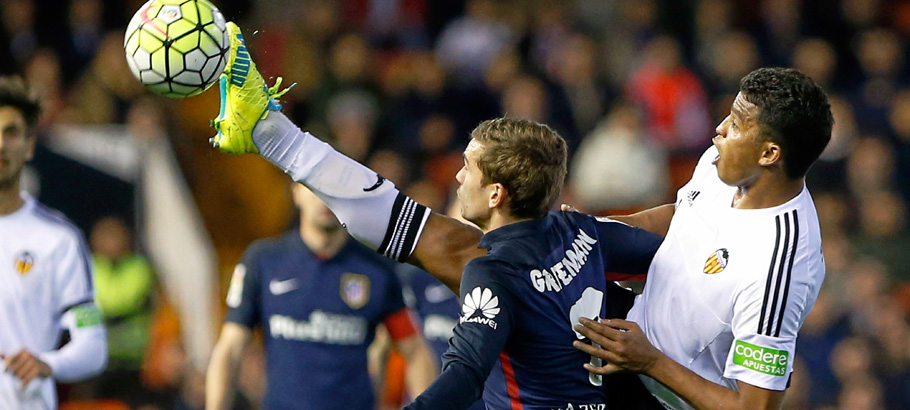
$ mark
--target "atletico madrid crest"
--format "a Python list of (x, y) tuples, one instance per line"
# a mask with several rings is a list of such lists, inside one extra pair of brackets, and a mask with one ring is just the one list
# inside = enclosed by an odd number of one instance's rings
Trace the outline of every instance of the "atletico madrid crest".
[(340, 286), (341, 298), (351, 309), (359, 309), (365, 305), (369, 301), (370, 295), (370, 278), (364, 275), (352, 273), (346, 273), (342, 275)]
[(715, 251), (707, 260), (705, 264), (703, 272), (707, 274), (715, 274), (723, 271), (726, 267), (728, 263), (729, 255), (727, 248), (722, 248)]
[(34, 258), (32, 254), (28, 251), (24, 251), (17, 256), (15, 260), (15, 269), (19, 274), (24, 275), (28, 273), (32, 268), (34, 264)]

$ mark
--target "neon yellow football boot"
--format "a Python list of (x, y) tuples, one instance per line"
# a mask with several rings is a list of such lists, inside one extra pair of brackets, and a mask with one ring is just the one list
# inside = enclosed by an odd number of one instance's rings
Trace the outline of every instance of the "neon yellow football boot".
[(252, 139), (252, 132), (259, 120), (266, 118), (270, 110), (280, 110), (281, 106), (277, 99), (286, 93), (290, 88), (278, 91), (283, 79), (278, 77), (274, 86), (269, 88), (252, 60), (239, 27), (232, 22), (227, 22), (226, 27), (230, 42), (229, 56), (224, 70), (219, 79), (221, 102), (220, 112), (217, 118), (212, 121), (212, 125), (217, 131), (216, 136), (210, 139), (210, 143), (223, 152), (231, 154), (258, 153), (259, 151)]

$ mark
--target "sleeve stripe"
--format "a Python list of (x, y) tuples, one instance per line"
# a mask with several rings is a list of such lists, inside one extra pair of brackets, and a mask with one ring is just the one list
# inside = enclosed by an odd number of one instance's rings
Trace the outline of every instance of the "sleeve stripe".
[(779, 295), (783, 273), (787, 258), (786, 252), (790, 241), (790, 222), (789, 215), (785, 213), (784, 218), (785, 233), (784, 246), (782, 249), (781, 258), (778, 266), (778, 270), (774, 291), (773, 300), (768, 318), (768, 324), (765, 330), (765, 334), (769, 336), (774, 326), (774, 320), (779, 298)]
[(401, 210), (404, 203), (405, 195), (398, 193), (393, 205), (387, 230), (384, 238), (377, 251), (383, 255), (387, 255), (387, 250), (394, 234), (398, 221), (401, 216)]
[(415, 206), (413, 215), (409, 222), (406, 235), (404, 236), (400, 252), (399, 262), (405, 262), (415, 249), (417, 241), (429, 215), (426, 207), (415, 202), (414, 201)]
[(780, 307), (780, 311), (777, 326), (775, 332), (775, 337), (779, 337), (782, 323), (787, 302), (790, 284), (793, 265), (797, 248), (798, 247), (799, 231), (798, 215), (797, 210), (793, 210), (794, 238), (790, 254), (789, 265), (788, 264), (786, 283), (784, 290), (782, 301)]
[[(780, 215), (776, 216), (777, 232), (777, 237), (766, 284), (765, 293), (758, 329), (758, 334), (779, 336), (788, 297), (794, 259), (798, 244), (799, 231), (797, 210), (792, 212), (794, 229), (791, 240), (791, 213), (783, 213), (784, 227), (784, 241), (780, 242)], [(771, 297), (772, 287), (772, 282), (774, 283), (773, 292), (773, 297)], [(781, 288), (783, 284), (783, 293), (781, 296)], [(775, 317), (778, 319), (775, 327)], [(769, 298), (772, 302), (768, 305)], [(767, 316), (767, 324), (764, 320)]]
[(416, 245), (416, 241), (426, 221), (428, 215), (427, 208), (417, 203), (403, 194), (399, 193), (395, 201), (385, 237), (377, 251), (390, 258), (403, 262), (408, 258)]
[(763, 324), (765, 320), (765, 312), (767, 307), (770, 289), (775, 265), (777, 261), (778, 251), (780, 243), (780, 217), (779, 215), (775, 218), (777, 234), (772, 258), (768, 273), (764, 296), (757, 332), (759, 334), (763, 333)]
[(397, 259), (399, 258), (402, 248), (404, 237), (408, 232), (409, 227), (413, 218), (416, 205), (414, 201), (409, 198), (405, 198), (405, 206), (402, 213), (403, 217), (399, 217), (399, 221), (393, 240), (393, 245), (390, 257)]

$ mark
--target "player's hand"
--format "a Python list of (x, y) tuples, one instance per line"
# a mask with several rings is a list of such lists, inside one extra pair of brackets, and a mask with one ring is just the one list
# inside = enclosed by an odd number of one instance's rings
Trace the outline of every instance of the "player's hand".
[(580, 323), (573, 328), (601, 347), (596, 346), (578, 341), (573, 342), (574, 347), (588, 354), (605, 360), (607, 364), (601, 367), (584, 364), (586, 371), (597, 374), (611, 374), (623, 370), (647, 374), (651, 367), (657, 362), (661, 355), (659, 351), (651, 345), (637, 323), (619, 319), (609, 319), (598, 322), (585, 318), (579, 318)]
[(27, 384), (36, 377), (48, 377), (52, 374), (52, 370), (48, 365), (26, 350), (23, 350), (12, 356), (0, 356), (4, 363), (6, 368), (6, 372), (10, 373), (22, 381), (19, 389), (24, 389)]
[(561, 204), (560, 209), (561, 211), (568, 212), (579, 212), (573, 205), (565, 204)]

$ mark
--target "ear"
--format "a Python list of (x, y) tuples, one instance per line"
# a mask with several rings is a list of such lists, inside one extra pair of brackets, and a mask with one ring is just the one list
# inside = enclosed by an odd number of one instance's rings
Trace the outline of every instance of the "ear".
[(493, 183), (489, 184), (487, 188), (489, 193), (488, 206), (491, 209), (500, 208), (504, 206), (506, 201), (507, 192), (504, 186), (500, 183)]
[(774, 142), (767, 141), (763, 143), (761, 156), (759, 159), (759, 165), (763, 166), (782, 165), (783, 158), (782, 157), (782, 151), (780, 145)]
[(31, 161), (34, 157), (37, 138), (35, 134), (30, 136), (26, 137), (26, 147), (25, 158), (26, 162)]

